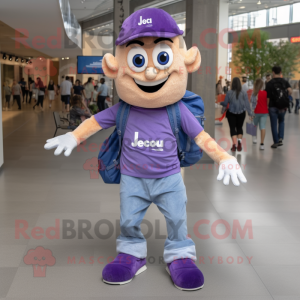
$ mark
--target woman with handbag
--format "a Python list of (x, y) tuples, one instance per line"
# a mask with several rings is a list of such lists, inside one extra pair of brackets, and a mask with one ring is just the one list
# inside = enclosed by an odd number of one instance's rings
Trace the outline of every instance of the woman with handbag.
[(228, 121), (230, 129), (230, 132), (233, 144), (231, 149), (234, 153), (236, 151), (242, 151), (243, 126), (246, 115), (245, 111), (247, 111), (252, 120), (253, 113), (251, 109), (247, 94), (246, 92), (242, 91), (242, 88), (240, 80), (237, 76), (232, 81), (231, 89), (226, 95), (224, 102), (219, 103), (223, 106), (223, 110), (225, 111), (228, 104), (230, 105), (226, 113), (226, 117)]
[[(261, 133), (261, 139), (260, 150), (264, 150), (264, 142), (266, 131), (266, 124), (268, 117), (267, 94), (266, 90), (262, 90), (264, 84), (261, 78), (257, 78), (254, 84), (253, 93), (251, 97), (251, 101), (252, 109), (253, 110), (255, 115), (253, 121), (253, 122), (255, 126), (259, 126)], [(253, 144), (257, 144), (257, 137), (253, 135)]]

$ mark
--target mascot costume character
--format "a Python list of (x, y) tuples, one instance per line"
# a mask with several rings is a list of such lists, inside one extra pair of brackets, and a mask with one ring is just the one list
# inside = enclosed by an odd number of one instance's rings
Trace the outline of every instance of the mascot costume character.
[[(106, 142), (110, 148), (116, 141), (120, 147), (116, 157), (111, 157), (115, 151), (99, 151), (99, 171), (106, 183), (120, 183), (120, 219), (121, 233), (116, 242), (117, 257), (103, 269), (102, 277), (105, 283), (118, 285), (128, 283), (137, 275), (146, 270), (147, 244), (139, 226), (152, 201), (166, 218), (168, 236), (165, 242), (163, 258), (167, 265), (166, 269), (177, 289), (191, 291), (201, 289), (204, 284), (204, 276), (195, 264), (196, 258), (195, 243), (188, 236), (186, 214), (187, 199), (185, 186), (180, 171), (180, 166), (189, 166), (199, 160), (203, 149), (219, 166), (219, 174), (217, 179), (228, 185), (231, 178), (234, 185), (238, 186), (246, 180), (236, 159), (219, 146), (203, 129), (203, 124), (193, 109), (203, 107), (203, 102), (200, 97), (186, 90), (188, 74), (199, 69), (202, 60), (197, 46), (187, 50), (182, 34), (174, 19), (165, 11), (155, 8), (146, 8), (135, 12), (124, 21), (119, 36), (116, 41), (116, 55), (108, 54), (104, 56), (102, 65), (105, 75), (109, 78), (114, 79), (120, 102), (110, 108), (100, 112), (85, 121), (74, 131), (48, 140), (45, 146), (47, 150), (56, 148), (54, 154), (59, 155), (64, 151), (66, 157), (83, 141), (100, 130), (116, 126), (116, 130)], [(106, 166), (110, 161), (113, 167)], [(187, 145), (183, 145), (185, 139)]]

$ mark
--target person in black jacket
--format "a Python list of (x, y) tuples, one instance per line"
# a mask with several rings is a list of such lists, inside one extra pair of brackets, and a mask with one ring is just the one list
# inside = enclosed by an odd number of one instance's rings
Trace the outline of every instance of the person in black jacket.
[(273, 79), (268, 82), (266, 86), (266, 90), (267, 94), (269, 111), (273, 140), (274, 142), (271, 148), (276, 148), (283, 145), (284, 133), (284, 125), (285, 113), (289, 106), (289, 100), (288, 96), (292, 94), (292, 90), (290, 84), (282, 77), (281, 66), (274, 66), (272, 69), (272, 75)]

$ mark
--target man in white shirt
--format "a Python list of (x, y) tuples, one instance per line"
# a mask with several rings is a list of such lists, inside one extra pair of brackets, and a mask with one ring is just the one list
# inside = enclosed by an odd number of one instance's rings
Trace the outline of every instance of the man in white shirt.
[(62, 82), (60, 86), (61, 100), (63, 102), (62, 105), (62, 111), (64, 112), (66, 108), (67, 113), (68, 112), (69, 112), (70, 101), (71, 91), (73, 87), (73, 86), (70, 80), (69, 76), (66, 76), (65, 80)]
[(242, 77), (242, 89), (246, 94), (249, 89), (247, 81), (247, 77), (248, 76), (244, 75)]

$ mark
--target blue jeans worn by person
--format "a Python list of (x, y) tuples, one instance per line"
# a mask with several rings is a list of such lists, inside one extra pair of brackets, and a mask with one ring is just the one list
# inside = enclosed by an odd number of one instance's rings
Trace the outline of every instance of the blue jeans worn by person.
[(272, 133), (274, 144), (277, 144), (279, 141), (279, 139), (284, 139), (284, 120), (286, 112), (286, 110), (280, 110), (274, 107), (270, 107), (269, 110), (270, 120)]
[(120, 225), (121, 233), (117, 240), (117, 252), (129, 254), (139, 258), (145, 258), (147, 255), (147, 247), (146, 240), (141, 231), (140, 226), (148, 208), (152, 203), (156, 204), (161, 213), (165, 216), (168, 235), (165, 242), (163, 256), (166, 264), (180, 258), (189, 258), (195, 261), (196, 257), (195, 245), (191, 238), (187, 238), (187, 227), (186, 206), (187, 200), (186, 189), (180, 172), (163, 178), (153, 179), (138, 178), (122, 174), (120, 190), (121, 212)]

